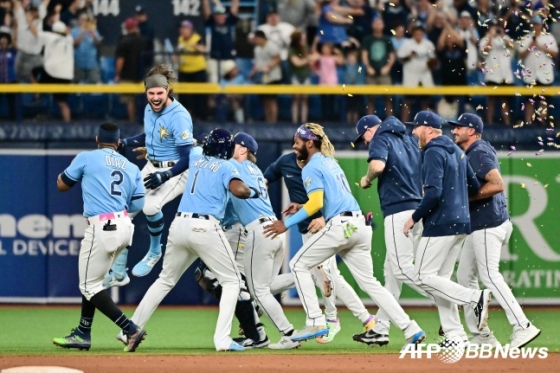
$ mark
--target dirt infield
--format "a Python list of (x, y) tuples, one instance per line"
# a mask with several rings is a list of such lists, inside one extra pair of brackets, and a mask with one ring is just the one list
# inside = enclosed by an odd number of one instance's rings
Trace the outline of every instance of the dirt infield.
[(233, 354), (229, 353), (222, 355), (196, 356), (153, 356), (131, 355), (116, 356), (46, 357), (0, 357), (0, 368), (23, 366), (63, 366), (82, 370), (87, 373), (94, 372), (144, 373), (153, 372), (161, 373), (197, 370), (206, 373), (243, 372), (287, 372), (291, 373), (300, 372), (366, 372), (379, 371), (386, 373), (411, 371), (418, 372), (474, 372), (489, 371), (493, 373), (506, 372), (557, 372), (560, 365), (560, 354), (551, 354), (545, 359), (465, 359), (453, 364), (446, 364), (435, 358), (431, 360), (426, 359), (418, 360), (408, 358), (400, 359), (398, 354), (386, 355), (379, 354), (363, 355), (354, 354), (340, 355), (271, 355)]

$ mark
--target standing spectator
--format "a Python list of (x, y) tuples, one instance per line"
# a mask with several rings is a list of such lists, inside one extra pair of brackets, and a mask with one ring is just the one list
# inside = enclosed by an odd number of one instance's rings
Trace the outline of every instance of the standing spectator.
[(56, 22), (60, 20), (61, 11), (63, 6), (59, 3), (52, 7), (47, 8), (47, 14), (42, 23), (42, 30), (46, 32), (48, 31), (52, 31), (52, 25)]
[[(425, 87), (432, 87), (434, 84), (431, 70), (437, 63), (434, 44), (425, 38), (425, 32), (422, 24), (417, 24), (413, 27), (412, 34), (412, 38), (405, 41), (397, 52), (397, 57), (400, 58), (403, 64), (403, 86), (416, 87), (420, 86)], [(402, 121), (407, 122), (410, 116), (410, 106), (414, 98), (409, 96), (405, 101), (405, 105), (403, 106)], [(423, 110), (427, 110), (428, 106), (428, 102), (423, 96), (417, 99), (421, 104)]]
[(490, 0), (476, 0), (476, 8), (478, 17), (477, 22), (477, 28), (479, 37), (483, 37), (486, 33), (488, 29), (488, 25), (490, 21), (497, 19), (497, 18), (493, 11), (491, 7)]
[(354, 9), (356, 13), (362, 13), (353, 16), (353, 22), (350, 26), (348, 32), (349, 36), (354, 38), (361, 43), (363, 38), (368, 35), (372, 34), (372, 21), (374, 17), (374, 10), (369, 4), (367, 0), (347, 0), (352, 9)]
[[(543, 19), (539, 16), (534, 16), (531, 20), (533, 28), (533, 32), (528, 34), (519, 41), (519, 54), (523, 61), (525, 68), (523, 72), (523, 80), (526, 85), (537, 86), (551, 86), (554, 82), (554, 73), (553, 66), (558, 56), (558, 44), (554, 37), (550, 34), (543, 33)], [(538, 103), (541, 107), (538, 109), (539, 120), (544, 121), (547, 119), (546, 114), (546, 101), (536, 96), (535, 99), (528, 99), (525, 106), (525, 124), (531, 124), (535, 118), (535, 107)]]
[[(60, 21), (56, 21), (52, 27), (52, 32), (40, 32), (39, 35), (42, 45), (44, 45), (44, 67), (35, 69), (35, 71), (39, 70), (40, 79), (40, 83), (55, 84), (70, 84), (74, 77), (74, 59), (73, 40), (72, 36), (68, 34), (68, 30), (65, 24)], [(58, 104), (63, 121), (67, 123), (71, 122), (71, 112), (68, 103), (68, 93), (57, 93), (53, 95)]]
[(79, 83), (97, 84), (100, 80), (100, 75), (97, 54), (97, 47), (102, 39), (97, 29), (95, 20), (91, 23), (87, 13), (82, 13), (78, 19), (78, 26), (72, 29), (71, 34), (74, 40), (74, 59), (75, 65), (74, 76), (74, 80)]
[[(139, 83), (143, 79), (142, 63), (141, 59), (145, 44), (143, 39), (139, 32), (135, 18), (129, 18), (123, 23), (127, 33), (120, 41), (116, 49), (116, 57), (115, 76), (114, 81), (117, 83)], [(120, 101), (127, 106), (127, 110), (128, 118), (131, 123), (136, 123), (136, 95), (123, 94)]]
[(44, 0), (37, 9), (34, 5), (29, 5), (24, 9), (24, 5), (18, 1), (14, 1), (15, 15), (17, 26), (15, 37), (18, 52), (16, 57), (15, 66), (15, 70), (17, 81), (23, 83), (31, 82), (36, 83), (32, 74), (32, 69), (43, 66), (43, 60), (41, 55), (42, 45), (39, 40), (39, 33), (42, 29), (42, 21), (46, 14), (47, 7), (50, 0)]
[[(345, 63), (341, 50), (337, 48), (331, 43), (323, 43), (320, 47), (320, 54), (316, 53), (319, 37), (316, 38), (313, 48), (314, 53), (312, 59), (316, 61), (316, 67), (320, 85), (335, 86), (339, 84), (337, 67)], [(321, 95), (323, 118), (334, 118), (336, 110), (336, 96), (332, 95)]]
[(507, 23), (507, 27), (505, 31), (512, 40), (518, 40), (523, 37), (526, 33), (530, 31), (530, 26), (529, 21), (531, 17), (528, 14), (525, 0), (511, 0), (511, 3), (509, 7), (503, 7), (501, 17), (504, 23)]
[[(11, 84), (16, 83), (15, 68), (16, 51), (12, 46), (12, 39), (10, 34), (4, 33), (0, 33), (0, 84)], [(9, 111), (9, 119), (16, 121), (16, 95), (13, 93), (5, 93), (4, 95), (6, 98)]]
[[(514, 46), (512, 39), (506, 34), (501, 24), (497, 22), (491, 23), (489, 31), (480, 43), (480, 50), (485, 55), (484, 68), (484, 79), (487, 86), (509, 86), (513, 85), (513, 74), (511, 65), (513, 56)], [(510, 125), (509, 112), (509, 96), (504, 97), (489, 95), (488, 102), (486, 123), (491, 124), (494, 120), (496, 97), (502, 101), (501, 109), (502, 117), (503, 124)]]
[[(253, 40), (255, 47), (255, 52), (254, 66), (249, 76), (258, 84), (272, 85), (273, 84), (280, 84), (282, 78), (282, 74), (280, 65), (281, 61), (280, 54), (280, 50), (276, 44), (268, 41), (265, 33), (261, 30), (256, 30)], [(263, 99), (265, 119), (266, 123), (277, 123), (278, 111), (276, 95), (262, 95)]]
[[(405, 28), (404, 24), (397, 24), (394, 30), (396, 34), (391, 37), (392, 46), (394, 51), (398, 51), (400, 48), (408, 39), (405, 35)], [(403, 76), (402, 69), (403, 71), (403, 65), (397, 57), (392, 69), (391, 75), (392, 83), (396, 85), (402, 84)]]
[[(231, 60), (223, 64), (223, 75), (220, 81), (220, 85), (224, 86), (229, 85), (238, 85), (251, 84), (242, 73), (234, 61)], [(233, 113), (233, 117), (236, 123), (241, 124), (245, 124), (245, 113), (243, 107), (244, 99), (244, 95), (240, 94), (229, 94), (227, 95), (219, 95), (223, 104), (229, 104), (229, 107)], [(228, 120), (224, 113), (223, 118), (216, 114), (216, 120), (220, 122)], [(217, 104), (218, 108), (221, 105)], [(217, 113), (221, 111), (216, 110)]]
[[(305, 34), (298, 30), (295, 30), (291, 36), (291, 41), (288, 54), (290, 70), (291, 82), (292, 85), (310, 85), (310, 65), (309, 52), (305, 38)], [(292, 98), (291, 114), (293, 123), (307, 123), (308, 115), (308, 95), (294, 95)]]
[(13, 20), (14, 15), (13, 12), (13, 4), (11, 0), (0, 0), (0, 29), (5, 33), (12, 34)]
[(411, 11), (409, 15), (408, 14), (409, 33), (412, 34), (416, 26), (420, 24), (424, 30), (431, 31), (434, 20), (438, 12), (432, 5), (429, 0), (417, 0), (415, 4), (411, 7)]
[(69, 4), (68, 4), (67, 8), (60, 13), (60, 19), (68, 28), (72, 29), (79, 26), (78, 18), (78, 14), (80, 7), (80, 0), (70, 0)]
[[(178, 40), (177, 50), (180, 54), (179, 57), (179, 82), (199, 83), (203, 83), (207, 82), (207, 67), (205, 55), (207, 50), (203, 39), (194, 29), (193, 24), (187, 20), (181, 22), (180, 33)], [(194, 119), (201, 120), (206, 119), (206, 97), (199, 94), (197, 95), (184, 95), (181, 100), (184, 105), (189, 111)]]
[[(382, 18), (378, 17), (373, 20), (372, 25), (373, 33), (363, 39), (362, 44), (361, 58), (362, 62), (366, 68), (367, 80), (367, 85), (391, 85), (391, 71), (396, 59), (391, 39), (383, 34), (384, 26), (384, 22)], [(392, 115), (392, 102), (390, 96), (384, 95), (385, 107), (385, 116)], [(375, 100), (376, 96), (369, 96), (367, 113), (372, 115), (375, 111)], [(357, 118), (349, 123), (357, 123)]]
[(154, 47), (155, 33), (154, 29), (148, 20), (148, 16), (145, 10), (140, 4), (135, 7), (135, 16), (139, 31), (143, 39), (144, 43), (144, 47), (142, 61), (143, 65), (141, 69), (142, 69), (142, 75), (146, 74), (152, 67), (154, 63)]
[[(249, 18), (240, 18), (235, 27), (234, 48), (236, 55), (235, 64), (241, 75), (248, 81), (248, 75), (252, 68), (254, 56), (254, 46), (251, 41), (252, 37), (251, 36), (253, 32), (253, 20)], [(222, 76), (226, 73), (222, 72)], [(229, 66), (233, 66), (230, 63)]]
[[(466, 63), (467, 53), (465, 49), (465, 41), (449, 22), (444, 21), (444, 29), (439, 38), (437, 44), (437, 55), (440, 65), (441, 74), (440, 78), (442, 86), (463, 86), (467, 84), (466, 73)], [(445, 119), (456, 119), (459, 108), (458, 96), (444, 96), (438, 105), (438, 113)]]
[[(348, 50), (346, 57), (346, 63), (344, 73), (344, 83), (347, 85), (365, 85), (365, 80), (362, 70), (362, 65), (359, 61), (359, 50), (355, 49)], [(361, 114), (364, 103), (364, 97), (361, 95), (350, 95), (346, 97), (347, 105), (347, 109), (346, 120), (348, 124), (354, 125), (358, 120)]]
[(407, 17), (409, 13), (407, 9), (401, 0), (392, 0), (391, 2), (393, 6), (388, 5), (390, 4), (385, 3), (384, 8), (382, 15), (384, 22), (385, 26), (384, 33), (386, 35), (390, 35), (392, 34), (391, 30), (397, 31), (397, 27), (407, 24)]
[(295, 29), (293, 25), (285, 22), (282, 22), (276, 10), (272, 10), (267, 14), (266, 23), (259, 26), (258, 29), (263, 31), (267, 37), (268, 41), (277, 45), (280, 50), (282, 74), (283, 76), (283, 83), (289, 84), (289, 79), (288, 48), (290, 44), (290, 38)]
[(339, 4), (339, 0), (321, 0), (321, 10), (319, 22), (319, 43), (331, 43), (337, 47), (346, 47), (350, 45), (349, 37), (345, 28), (353, 23), (353, 19), (347, 16), (361, 15), (363, 13), (361, 9), (357, 9), (341, 6)]
[(203, 0), (203, 10), (206, 21), (206, 25), (210, 30), (211, 37), (210, 52), (210, 59), (208, 63), (209, 82), (214, 83), (218, 83), (222, 68), (221, 64), (227, 60), (235, 60), (235, 53), (233, 37), (234, 29), (238, 21), (239, 4), (239, 0), (232, 0), (229, 12), (220, 4), (215, 5), (213, 12), (210, 4), (210, 0)]
[(282, 20), (292, 25), (296, 28), (302, 30), (306, 30), (313, 15), (316, 3), (316, 0), (277, 0), (277, 10), (279, 15)]
[(477, 28), (475, 26), (474, 21), (471, 15), (467, 10), (460, 13), (458, 33), (465, 40), (467, 53), (466, 70), (467, 85), (479, 85), (478, 72), (478, 49), (477, 47), (480, 39)]

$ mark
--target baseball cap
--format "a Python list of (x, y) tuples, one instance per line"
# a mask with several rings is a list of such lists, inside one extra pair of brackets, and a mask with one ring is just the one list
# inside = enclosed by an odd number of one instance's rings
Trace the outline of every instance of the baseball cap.
[(191, 21), (187, 20), (183, 20), (181, 23), (181, 27), (188, 27), (192, 29), (193, 27), (193, 25)]
[(130, 17), (126, 19), (124, 23), (125, 28), (128, 30), (135, 29), (133, 28), (137, 27), (137, 22), (134, 18)]
[(67, 30), (65, 23), (64, 23), (61, 21), (56, 21), (52, 26), (52, 31), (56, 33), (62, 34), (66, 34), (66, 30)]
[(413, 125), (414, 127), (423, 126), (429, 126), (433, 128), (440, 129), (442, 128), (442, 118), (437, 114), (431, 111), (427, 110), (425, 111), (421, 111), (417, 113), (412, 122), (404, 122), (408, 125)]
[(463, 17), (472, 18), (472, 15), (469, 13), (471, 12), (469, 12), (465, 10), (466, 11), (462, 11), (460, 14), (460, 17)]
[(482, 133), (484, 127), (482, 119), (478, 116), (474, 114), (470, 113), (465, 113), (460, 115), (456, 121), (448, 121), (449, 124), (454, 126), (474, 128), (477, 133)]
[(139, 15), (141, 14), (145, 14), (146, 12), (142, 5), (137, 5), (135, 8), (135, 13)]
[(358, 135), (354, 141), (355, 144), (359, 142), (362, 138), (368, 128), (371, 128), (382, 123), (382, 122), (378, 116), (374, 115), (366, 115), (359, 120), (356, 125), (356, 131)]
[(536, 15), (537, 16), (533, 16), (531, 20), (531, 24), (541, 24), (543, 23), (543, 19), (540, 16)]
[(214, 14), (225, 14), (226, 12), (226, 8), (220, 5), (218, 6), (216, 6), (213, 11)]
[(254, 138), (248, 134), (243, 132), (240, 132), (235, 135), (234, 139), (234, 143), (245, 147), (255, 155), (257, 154), (258, 146), (258, 145)]
[(261, 37), (259, 38), (267, 39), (267, 37), (265, 33), (263, 32), (265, 31), (260, 30), (256, 30), (254, 33), (254, 37)]

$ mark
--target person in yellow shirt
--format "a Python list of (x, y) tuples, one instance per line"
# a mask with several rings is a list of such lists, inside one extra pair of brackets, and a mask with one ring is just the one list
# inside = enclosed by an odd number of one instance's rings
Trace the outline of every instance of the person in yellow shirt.
[[(208, 81), (207, 76), (207, 64), (205, 55), (207, 51), (203, 38), (195, 31), (192, 23), (185, 19), (181, 24), (177, 47), (179, 62), (179, 82), (198, 83), (205, 83)], [(182, 95), (179, 100), (188, 110), (195, 119), (202, 120), (206, 118), (207, 98), (203, 95)]]

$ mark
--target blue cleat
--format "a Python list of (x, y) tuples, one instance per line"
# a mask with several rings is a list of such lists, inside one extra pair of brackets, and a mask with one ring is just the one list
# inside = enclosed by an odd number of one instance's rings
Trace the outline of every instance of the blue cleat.
[(163, 254), (155, 254), (148, 252), (144, 258), (138, 263), (133, 267), (132, 274), (137, 277), (142, 277), (148, 275), (151, 271), (155, 265), (161, 258)]
[(407, 344), (411, 344), (415, 345), (421, 343), (425, 340), (426, 336), (425, 332), (421, 330), (421, 331), (418, 332), (411, 337), (406, 340)]
[(329, 331), (328, 327), (325, 325), (321, 325), (317, 326), (305, 326), (302, 330), (295, 332), (289, 337), (293, 341), (304, 341), (321, 337), (328, 335)]
[(223, 348), (217, 350), (219, 351), (244, 351), (245, 349), (242, 345), (234, 341), (233, 340), (228, 348)]

